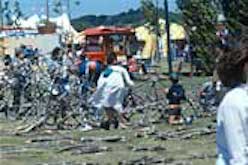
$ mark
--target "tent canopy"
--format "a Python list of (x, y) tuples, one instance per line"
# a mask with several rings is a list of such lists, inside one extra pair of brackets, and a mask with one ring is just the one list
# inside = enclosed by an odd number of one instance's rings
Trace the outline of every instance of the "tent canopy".
[[(156, 45), (156, 36), (155, 31), (151, 31), (148, 24), (145, 24), (145, 25), (138, 27), (135, 30), (138, 41), (139, 40), (145, 41), (145, 45), (143, 49), (142, 56), (144, 58), (150, 58), (150, 57), (155, 55)], [(184, 40), (186, 37), (186, 33), (184, 27), (180, 25), (175, 23), (171, 23), (170, 26), (170, 34), (171, 40)], [(159, 21), (160, 28), (160, 32), (162, 35), (159, 39), (159, 40), (161, 52), (165, 57), (167, 54), (167, 49), (168, 51), (167, 44), (167, 36), (165, 28), (165, 24), (166, 24), (165, 20), (161, 19)]]
[(59, 26), (59, 32), (66, 32), (70, 33), (74, 35), (78, 35), (78, 33), (71, 24), (68, 14), (65, 13), (60, 16), (55, 18), (50, 18), (49, 20), (57, 25), (58, 28)]
[[(51, 18), (48, 20), (56, 24), (58, 28), (58, 32), (60, 33), (67, 32), (65, 33), (70, 33), (75, 36), (78, 35), (77, 31), (75, 30), (71, 24), (70, 20), (68, 16), (68, 14), (64, 13), (62, 15), (57, 17)], [(40, 24), (43, 19), (44, 21), (44, 16), (39, 17), (36, 13), (35, 15), (34, 15), (30, 17), (25, 20), (24, 19), (20, 20), (21, 27), (26, 28), (32, 28), (36, 29), (39, 24)]]

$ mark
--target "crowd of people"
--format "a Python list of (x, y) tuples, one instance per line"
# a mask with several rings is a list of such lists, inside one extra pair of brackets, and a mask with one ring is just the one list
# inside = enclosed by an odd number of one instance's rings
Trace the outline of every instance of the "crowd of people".
[[(118, 63), (116, 54), (113, 52), (107, 55), (107, 63), (105, 65), (98, 61), (91, 61), (86, 57), (81, 47), (74, 51), (70, 45), (67, 49), (56, 48), (48, 55), (39, 55), (38, 49), (32, 49), (22, 46), (16, 49), (14, 56), (6, 55), (3, 59), (4, 66), (1, 72), (2, 77), (7, 76), (11, 71), (18, 80), (14, 90), (14, 104), (19, 106), (20, 102), (21, 89), (26, 87), (26, 83), (30, 77), (30, 72), (35, 70), (37, 67), (42, 68), (47, 71), (47, 75), (52, 80), (49, 89), (53, 95), (67, 95), (71, 92), (69, 83), (71, 75), (85, 78), (87, 83), (87, 89), (92, 91), (93, 94), (88, 98), (90, 103), (95, 106), (96, 110), (104, 109), (106, 113), (107, 119), (101, 123), (101, 127), (109, 130), (112, 124), (116, 128), (127, 128), (127, 122), (126, 113), (123, 108), (125, 98), (128, 92), (128, 87), (134, 86), (133, 76), (128, 72), (136, 70), (135, 60), (130, 56), (128, 62), (129, 66), (126, 68)], [(217, 70), (220, 80), (224, 86), (228, 87), (229, 90), (221, 101), (217, 114), (217, 142), (218, 156), (217, 165), (246, 165), (248, 161), (248, 88), (247, 84), (248, 80), (248, 39), (243, 39), (230, 50), (224, 50), (220, 56), (217, 63)], [(169, 116), (168, 121), (169, 124), (182, 124), (181, 106), (181, 102), (187, 99), (185, 95), (185, 91), (182, 85), (180, 85), (178, 74), (172, 72), (170, 79), (172, 83), (171, 87), (165, 90), (166, 96), (168, 100), (168, 106), (167, 108)], [(54, 89), (52, 84), (59, 84), (58, 88)]]
[[(13, 92), (13, 111), (17, 112), (20, 106), (21, 102), (21, 96), (25, 94), (25, 99), (32, 101), (33, 99), (30, 93), (32, 89), (29, 90), (30, 84), (34, 85), (43, 80), (48, 91), (53, 95), (62, 95), (67, 96), (71, 91), (71, 87), (70, 80), (72, 76), (76, 77), (80, 80), (82, 80), (81, 84), (85, 90), (90, 90), (95, 88), (97, 80), (103, 68), (103, 66), (100, 62), (96, 61), (92, 61), (88, 60), (84, 54), (83, 50), (80, 48), (73, 50), (70, 44), (66, 49), (57, 47), (49, 54), (43, 55), (39, 54), (39, 49), (31, 49), (23, 45), (15, 49), (15, 55), (6, 55), (1, 58), (2, 65), (1, 70), (1, 88), (9, 84), (13, 84), (11, 85)], [(5, 94), (2, 91), (1, 95)], [(9, 82), (13, 80), (15, 82)]]
[[(16, 48), (14, 56), (8, 55), (4, 56), (3, 59), (4, 66), (1, 71), (6, 79), (13, 77), (17, 80), (16, 85), (13, 86), (14, 96), (14, 111), (17, 113), (21, 103), (21, 95), (24, 94), (29, 101), (32, 101), (32, 97), (26, 89), (32, 78), (32, 73), (41, 71), (46, 73), (44, 76), (49, 78), (47, 90), (51, 92), (51, 94), (55, 96), (62, 95), (66, 96), (70, 94), (71, 87), (70, 80), (71, 75), (85, 80), (81, 84), (86, 92), (91, 90), (92, 95), (86, 99), (99, 111), (104, 108), (106, 112), (108, 120), (103, 123), (103, 127), (109, 129), (110, 124), (115, 123), (115, 127), (126, 128), (127, 117), (123, 107), (125, 98), (128, 94), (128, 87), (134, 86), (134, 76), (132, 73), (136, 72), (138, 67), (135, 58), (129, 55), (125, 66), (121, 65), (117, 60), (117, 55), (113, 52), (107, 55), (107, 64), (104, 64), (99, 61), (90, 61), (85, 55), (82, 47), (73, 50), (71, 44), (65, 49), (57, 47), (50, 54), (44, 55), (39, 54), (39, 49), (30, 49), (30, 48), (23, 45), (18, 48)], [(171, 78), (172, 85), (170, 89), (166, 90), (169, 102), (170, 116), (168, 122), (171, 124), (177, 124), (182, 123), (180, 102), (186, 99), (185, 96), (183, 87), (179, 83), (179, 78), (177, 74), (172, 74), (170, 80)]]

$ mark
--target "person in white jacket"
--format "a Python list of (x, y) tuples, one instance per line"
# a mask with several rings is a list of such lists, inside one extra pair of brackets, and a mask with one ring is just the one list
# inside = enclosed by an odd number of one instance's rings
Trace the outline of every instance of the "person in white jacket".
[(247, 39), (241, 41), (240, 48), (236, 48), (229, 52), (225, 52), (219, 60), (217, 68), (218, 74), (221, 80), (224, 85), (229, 87), (230, 91), (226, 94), (219, 107), (217, 114), (217, 152), (218, 154), (217, 165), (248, 165), (248, 44)]
[(107, 111), (106, 112), (108, 118), (106, 126), (105, 125), (106, 129), (109, 129), (109, 125), (113, 123), (117, 129), (118, 125), (123, 128), (126, 128), (124, 121), (123, 114), (125, 113), (124, 110), (123, 105), (124, 99), (127, 95), (127, 87), (132, 85), (133, 87), (134, 83), (131, 79), (127, 71), (124, 67), (117, 65), (117, 57), (115, 53), (110, 53), (107, 58), (107, 62), (108, 66), (106, 68), (101, 74), (99, 79), (97, 83), (97, 87), (96, 91), (90, 99), (90, 101), (93, 105), (99, 109), (103, 108)]

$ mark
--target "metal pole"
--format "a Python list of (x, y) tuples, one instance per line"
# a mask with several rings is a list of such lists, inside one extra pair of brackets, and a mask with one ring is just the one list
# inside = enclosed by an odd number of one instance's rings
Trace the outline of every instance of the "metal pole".
[(4, 23), (3, 20), (3, 13), (2, 0), (0, 0), (0, 28), (2, 31)]
[(159, 5), (158, 0), (156, 0), (156, 49), (155, 58), (158, 63), (160, 61), (160, 57), (159, 44), (159, 27), (160, 29), (159, 22)]
[[(70, 5), (71, 0), (67, 0), (67, 12), (69, 19), (70, 22), (71, 20), (71, 3)], [(67, 35), (69, 40), (72, 40), (73, 37), (71, 32), (71, 28), (70, 26), (69, 33)], [(74, 51), (74, 46), (72, 46), (72, 50)]]
[(46, 0), (46, 12), (47, 20), (47, 24), (49, 21), (49, 0)]
[(166, 27), (164, 28), (166, 28), (167, 38), (167, 45), (168, 49), (167, 53), (168, 65), (169, 73), (170, 75), (173, 71), (172, 65), (171, 54), (170, 38), (170, 29), (169, 16), (168, 5), (168, 1), (166, 0), (164, 0), (165, 16), (166, 23)]

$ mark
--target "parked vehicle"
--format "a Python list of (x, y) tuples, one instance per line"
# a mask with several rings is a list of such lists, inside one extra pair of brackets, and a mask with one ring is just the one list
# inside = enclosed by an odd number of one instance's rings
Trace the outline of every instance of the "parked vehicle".
[(84, 33), (86, 37), (85, 54), (86, 54), (89, 60), (98, 61), (105, 63), (106, 61), (106, 57), (110, 52), (114, 52), (118, 55), (118, 60), (122, 61), (126, 61), (126, 56), (131, 54), (133, 50), (131, 50), (131, 46), (135, 41), (135, 34), (134, 30), (130, 28), (108, 27), (98, 27), (94, 28), (89, 28), (84, 31)]

